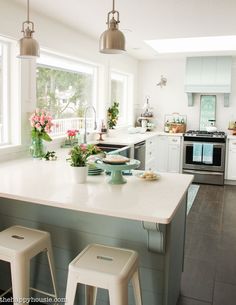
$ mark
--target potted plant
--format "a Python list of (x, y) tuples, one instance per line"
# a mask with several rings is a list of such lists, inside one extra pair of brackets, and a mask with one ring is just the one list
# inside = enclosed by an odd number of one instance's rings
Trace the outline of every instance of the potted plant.
[(112, 106), (108, 108), (107, 113), (107, 121), (109, 129), (114, 129), (114, 128), (117, 124), (119, 112), (119, 104), (118, 102), (114, 102)]
[(70, 158), (66, 159), (69, 161), (73, 171), (74, 178), (77, 183), (85, 183), (87, 178), (88, 169), (87, 164), (88, 157), (93, 154), (97, 154), (101, 152), (100, 148), (99, 148), (95, 145), (91, 144), (85, 145), (87, 144), (81, 144), (73, 147), (70, 152)]
[(67, 130), (67, 139), (65, 141), (65, 145), (73, 146), (74, 145), (78, 144), (78, 139), (76, 139), (76, 137), (79, 133), (79, 130), (74, 129), (72, 130)]

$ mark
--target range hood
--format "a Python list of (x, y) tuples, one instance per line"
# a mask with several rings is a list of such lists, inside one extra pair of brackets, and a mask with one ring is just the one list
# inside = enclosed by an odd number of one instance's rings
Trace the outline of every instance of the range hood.
[(217, 94), (219, 93), (224, 94), (224, 106), (227, 107), (229, 106), (229, 99), (231, 91), (231, 78), (232, 60), (232, 56), (210, 56), (208, 57), (188, 57), (186, 63), (185, 91), (188, 96), (188, 106), (193, 106), (193, 101), (194, 93), (211, 94)]

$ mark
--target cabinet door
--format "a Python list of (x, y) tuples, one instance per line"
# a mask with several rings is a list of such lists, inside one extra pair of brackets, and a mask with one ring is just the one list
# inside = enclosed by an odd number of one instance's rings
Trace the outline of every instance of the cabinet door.
[(156, 146), (157, 136), (155, 136), (147, 140), (146, 141), (146, 146), (145, 163), (145, 170), (153, 170), (153, 171), (157, 170), (156, 165)]
[(169, 137), (168, 142), (168, 172), (177, 173), (181, 172), (180, 171), (180, 166), (181, 148), (181, 141), (180, 137)]
[(153, 160), (148, 160), (150, 161), (146, 163), (145, 168), (146, 171), (157, 171), (157, 168), (155, 159), (151, 159)]
[(159, 136), (157, 137), (156, 152), (156, 161), (157, 171), (163, 172), (167, 172), (168, 170), (168, 136)]
[(228, 158), (227, 175), (227, 179), (232, 180), (236, 180), (236, 140), (231, 140), (229, 141)]
[(168, 150), (168, 172), (177, 173), (181, 172), (180, 171), (180, 147), (177, 145), (169, 145)]

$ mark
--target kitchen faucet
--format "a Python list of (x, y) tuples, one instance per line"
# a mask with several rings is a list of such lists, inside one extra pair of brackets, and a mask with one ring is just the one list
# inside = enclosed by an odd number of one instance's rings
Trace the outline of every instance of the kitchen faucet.
[(84, 139), (84, 143), (87, 143), (87, 112), (90, 107), (94, 112), (95, 117), (94, 122), (94, 130), (98, 129), (97, 128), (96, 115), (96, 111), (94, 107), (95, 106), (89, 105), (91, 106), (87, 106), (85, 110), (85, 116), (84, 114), (85, 122), (85, 126)]

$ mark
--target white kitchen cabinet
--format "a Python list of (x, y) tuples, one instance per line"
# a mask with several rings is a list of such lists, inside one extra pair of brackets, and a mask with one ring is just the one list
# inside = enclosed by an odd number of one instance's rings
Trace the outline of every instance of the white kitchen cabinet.
[(181, 172), (181, 159), (182, 153), (181, 155), (182, 143), (182, 138), (178, 136), (161, 135), (157, 137), (156, 155), (157, 171), (164, 172), (168, 172), (177, 173)]
[(167, 170), (168, 172), (177, 173), (181, 171), (181, 138), (179, 137), (174, 136), (174, 137), (169, 136), (168, 139), (168, 166)]
[(193, 107), (193, 94), (196, 93), (224, 93), (224, 106), (227, 107), (229, 106), (229, 95), (231, 91), (231, 82), (232, 60), (232, 56), (204, 56), (202, 57), (188, 57), (186, 63), (185, 91), (188, 96), (188, 105)]
[(229, 139), (228, 146), (227, 161), (226, 178), (226, 179), (231, 180), (236, 180), (236, 139)]
[(158, 136), (157, 139), (156, 153), (157, 167), (157, 171), (163, 172), (167, 172), (168, 170), (168, 136)]
[(154, 136), (147, 140), (146, 141), (146, 146), (145, 163), (145, 170), (149, 170), (156, 171), (157, 169), (157, 161), (156, 157), (157, 145), (157, 136)]

